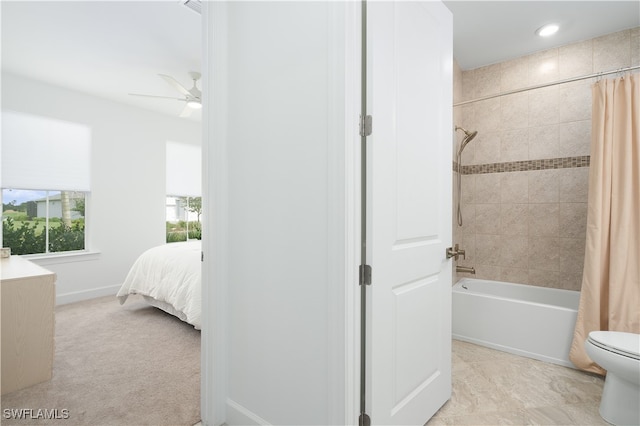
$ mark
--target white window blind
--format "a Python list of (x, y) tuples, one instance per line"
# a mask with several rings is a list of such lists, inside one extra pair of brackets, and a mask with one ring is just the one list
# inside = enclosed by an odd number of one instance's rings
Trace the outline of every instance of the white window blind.
[(1, 163), (2, 167), (0, 184), (5, 188), (77, 191), (90, 192), (91, 129), (87, 126), (75, 123), (10, 111), (2, 111), (2, 120)]
[(177, 142), (167, 141), (166, 146), (166, 194), (168, 195), (196, 197), (201, 195), (201, 147)]

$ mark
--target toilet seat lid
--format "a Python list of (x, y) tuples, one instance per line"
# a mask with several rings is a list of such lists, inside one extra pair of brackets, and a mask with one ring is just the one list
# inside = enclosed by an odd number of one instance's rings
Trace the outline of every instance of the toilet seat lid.
[(636, 359), (640, 359), (640, 335), (632, 333), (612, 331), (593, 331), (589, 333), (588, 339), (594, 344), (612, 352), (613, 352)]

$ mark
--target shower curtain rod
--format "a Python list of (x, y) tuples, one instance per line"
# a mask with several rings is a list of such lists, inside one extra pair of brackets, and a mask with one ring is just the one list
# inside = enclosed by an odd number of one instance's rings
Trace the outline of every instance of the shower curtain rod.
[(600, 77), (611, 74), (620, 73), (640, 69), (640, 66), (629, 66), (631, 67), (621, 68), (604, 72), (595, 73), (584, 76), (571, 78), (548, 83), (536, 85), (504, 92), (497, 94), (460, 102), (453, 104), (453, 107), (464, 105), (494, 98), (531, 90), (552, 86), (576, 81), (593, 78)]

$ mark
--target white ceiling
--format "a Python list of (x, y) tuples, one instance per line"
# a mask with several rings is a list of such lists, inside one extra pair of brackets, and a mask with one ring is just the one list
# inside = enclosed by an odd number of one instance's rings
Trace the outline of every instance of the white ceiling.
[[(176, 116), (182, 111), (185, 103), (172, 100), (141, 98), (127, 95), (133, 93), (180, 97), (178, 92), (156, 74), (162, 73), (172, 76), (188, 89), (193, 86), (188, 71), (201, 71), (201, 16), (181, 4), (178, 0), (158, 1), (1, 1), (2, 24), (2, 69), (12, 73), (105, 98)], [(198, 121), (202, 114), (198, 111), (189, 118)]]
[[(176, 96), (175, 90), (159, 77), (158, 73), (171, 75), (187, 87), (191, 87), (188, 71), (201, 71), (201, 17), (177, 0), (147, 1), (5, 1), (0, 2), (2, 23), (2, 70), (79, 91), (175, 116), (181, 112), (183, 104), (177, 101), (132, 97), (127, 93), (135, 93)], [(471, 69), (554, 47), (633, 27), (640, 26), (640, 1), (618, 1), (444, 1), (445, 5), (454, 13), (454, 55), (462, 69)], [(536, 29), (550, 21), (561, 23), (561, 30), (555, 37), (543, 40), (533, 34)], [(196, 113), (189, 119), (200, 120), (202, 114)]]
[[(460, 67), (464, 70), (473, 69), (526, 55), (531, 53), (556, 47), (635, 27), (640, 26), (640, 0), (624, 1), (453, 1), (443, 1), (453, 14), (454, 22), (454, 55)], [(536, 35), (535, 30), (548, 23), (558, 23), (561, 29), (554, 36), (543, 38)]]

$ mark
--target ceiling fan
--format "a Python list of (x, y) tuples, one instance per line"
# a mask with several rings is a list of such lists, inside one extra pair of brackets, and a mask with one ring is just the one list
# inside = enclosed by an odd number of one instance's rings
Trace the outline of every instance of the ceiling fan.
[(201, 92), (197, 87), (197, 82), (200, 78), (202, 74), (192, 71), (188, 73), (193, 81), (193, 86), (191, 89), (187, 89), (175, 79), (170, 76), (162, 74), (157, 74), (162, 78), (171, 86), (183, 95), (183, 97), (173, 97), (152, 95), (129, 93), (129, 95), (135, 96), (177, 100), (185, 103), (185, 107), (180, 114), (180, 117), (188, 117), (194, 109), (198, 109), (202, 108), (201, 99)]

